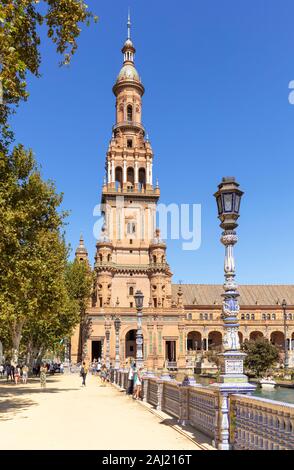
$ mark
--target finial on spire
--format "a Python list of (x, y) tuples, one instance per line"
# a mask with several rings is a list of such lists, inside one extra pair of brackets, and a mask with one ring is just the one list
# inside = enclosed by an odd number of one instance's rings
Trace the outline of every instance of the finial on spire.
[(82, 232), (80, 235), (79, 245), (80, 247), (84, 247), (84, 240)]
[(132, 38), (131, 37), (131, 24), (130, 11), (130, 7), (128, 10), (128, 21), (127, 25), (128, 29), (128, 39)]

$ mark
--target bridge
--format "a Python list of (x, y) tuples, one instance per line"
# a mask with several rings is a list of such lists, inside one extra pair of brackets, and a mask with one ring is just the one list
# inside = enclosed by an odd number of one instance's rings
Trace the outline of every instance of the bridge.
[(70, 450), (127, 450), (215, 450), (226, 438), (232, 450), (294, 450), (294, 405), (233, 393), (224, 400), (220, 393), (211, 386), (204, 386), (187, 381), (182, 383), (170, 379), (167, 374), (160, 377), (149, 373), (144, 376), (142, 401), (135, 401), (125, 393), (128, 375), (126, 370), (111, 371), (111, 384), (101, 386), (100, 378), (88, 374), (86, 387), (81, 387), (81, 379), (76, 372), (48, 377), (46, 390), (42, 391), (38, 379), (31, 379), (27, 385), (15, 385), (0, 378), (0, 428), (2, 449), (13, 450), (17, 449), (24, 450), (34, 449), (55, 450), (63, 449)]
[(207, 438), (191, 428), (184, 428), (178, 425), (177, 420), (163, 412), (155, 412), (144, 405), (134, 400), (114, 386), (109, 384), (103, 388), (98, 377), (88, 374), (86, 383), (86, 387), (81, 387), (81, 379), (78, 373), (48, 376), (46, 389), (42, 391), (40, 387), (39, 379), (30, 379), (28, 385), (6, 383), (6, 379), (0, 379), (0, 423), (1, 449), (10, 450), (58, 450), (62, 449), (71, 450), (139, 450), (203, 450), (212, 449)]

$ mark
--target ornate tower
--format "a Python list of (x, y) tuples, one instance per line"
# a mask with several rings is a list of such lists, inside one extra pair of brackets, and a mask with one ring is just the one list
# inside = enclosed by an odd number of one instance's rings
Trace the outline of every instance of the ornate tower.
[(131, 38), (131, 25), (129, 16), (127, 38), (122, 49), (123, 57), (123, 64), (113, 88), (113, 92), (116, 98), (116, 118), (106, 157), (106, 174), (101, 199), (105, 221), (105, 226), (101, 238), (98, 242), (95, 260), (96, 284), (96, 299), (93, 305), (102, 308), (108, 306), (113, 308), (118, 300), (120, 307), (136, 308), (133, 294), (138, 288), (144, 293), (144, 307), (168, 307), (171, 302), (171, 273), (165, 257), (166, 246), (159, 238), (159, 232), (154, 237), (156, 225), (156, 207), (160, 194), (159, 185), (153, 186), (153, 152), (142, 122), (142, 98), (145, 90), (134, 64), (135, 48)]

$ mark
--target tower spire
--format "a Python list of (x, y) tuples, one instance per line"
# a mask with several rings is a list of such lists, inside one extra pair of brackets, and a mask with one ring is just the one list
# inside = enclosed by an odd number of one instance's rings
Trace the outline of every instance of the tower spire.
[(131, 24), (130, 11), (130, 7), (128, 10), (128, 20), (127, 24), (128, 32), (128, 39), (131, 39)]

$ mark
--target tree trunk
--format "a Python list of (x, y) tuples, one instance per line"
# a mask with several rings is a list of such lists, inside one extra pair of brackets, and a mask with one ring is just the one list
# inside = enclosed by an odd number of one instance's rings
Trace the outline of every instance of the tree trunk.
[(14, 325), (12, 336), (12, 357), (11, 361), (12, 365), (17, 366), (18, 363), (19, 349), (21, 338), (22, 329), (24, 324), (24, 321)]

